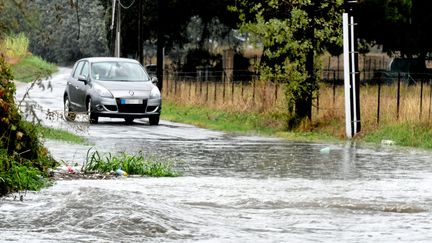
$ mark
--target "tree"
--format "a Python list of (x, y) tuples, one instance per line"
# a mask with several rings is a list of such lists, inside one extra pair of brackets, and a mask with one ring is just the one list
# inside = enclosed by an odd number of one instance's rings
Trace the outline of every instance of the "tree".
[(42, 0), (36, 0), (28, 3), (28, 7), (36, 12), (37, 16), (30, 27), (27, 30), (30, 40), (30, 48), (31, 52), (44, 58), (52, 62), (64, 64), (71, 63), (82, 57), (93, 56), (104, 56), (108, 54), (106, 35), (104, 24), (104, 8), (96, 1), (72, 1), (65, 4), (61, 2)]
[(257, 0), (239, 0), (235, 6), (231, 6), (232, 10), (240, 13), (241, 30), (252, 34), (253, 41), (262, 44), (264, 48), (262, 60), (259, 67), (262, 79), (286, 84), (286, 93), (289, 113), (288, 126), (292, 128), (297, 126), (304, 118), (311, 119), (313, 94), (317, 89), (317, 74), (318, 68), (315, 61), (316, 56), (322, 53), (329, 46), (340, 45), (341, 27), (342, 0), (325, 0), (321, 1), (301, 0), (275, 0), (264, 2)]

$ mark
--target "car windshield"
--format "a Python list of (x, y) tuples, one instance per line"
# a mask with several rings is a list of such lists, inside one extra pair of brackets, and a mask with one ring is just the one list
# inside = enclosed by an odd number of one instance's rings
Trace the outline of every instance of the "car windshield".
[(92, 64), (91, 72), (92, 78), (96, 80), (111, 81), (151, 81), (148, 75), (140, 65), (136, 63), (130, 62), (108, 61), (106, 62), (98, 62)]

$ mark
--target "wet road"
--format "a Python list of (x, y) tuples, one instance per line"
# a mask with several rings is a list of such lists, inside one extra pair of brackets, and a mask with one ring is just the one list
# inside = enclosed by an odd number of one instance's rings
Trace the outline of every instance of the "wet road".
[[(55, 118), (51, 120), (44, 120), (46, 124), (74, 131), (88, 138), (92, 145), (82, 146), (46, 141), (47, 146), (56, 158), (71, 163), (83, 163), (88, 148), (112, 152), (142, 152), (178, 160), (177, 168), (185, 175), (177, 178), (122, 178), (111, 180), (83, 180), (59, 181), (52, 187), (37, 193), (27, 193), (23, 202), (7, 198), (0, 200), (0, 241), (50, 242), (57, 241), (84, 242), (181, 241), (232, 242), (429, 242), (432, 238), (431, 222), (432, 218), (432, 182), (431, 153), (390, 147), (361, 147), (354, 144), (327, 144), (291, 142), (278, 139), (249, 136), (234, 136), (182, 124), (161, 121), (160, 127), (149, 126), (147, 119), (139, 120), (132, 125), (124, 125), (123, 120), (101, 119), (100, 124), (88, 127), (84, 120), (72, 125)], [(52, 79), (53, 92), (41, 92), (36, 89), (29, 94), (34, 102), (51, 111), (63, 110), (61, 96), (64, 86), (63, 77), (71, 70), (63, 69)], [(21, 96), (25, 87), (18, 87), (17, 97)], [(329, 153), (319, 152), (324, 147), (331, 148)]]

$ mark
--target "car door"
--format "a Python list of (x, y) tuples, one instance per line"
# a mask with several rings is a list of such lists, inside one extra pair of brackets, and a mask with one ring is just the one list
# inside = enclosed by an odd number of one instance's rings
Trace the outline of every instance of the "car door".
[[(76, 93), (77, 103), (78, 107), (79, 105), (79, 110), (82, 111), (86, 111), (86, 98), (87, 92), (88, 86), (89, 88), (88, 82), (80, 81), (78, 80), (76, 88), (77, 95)], [(88, 81), (89, 79), (89, 65), (88, 61), (83, 61), (83, 65), (80, 73), (79, 76), (84, 76)]]
[(80, 81), (78, 81), (78, 77), (81, 72), (84, 62), (85, 61), (79, 61), (75, 66), (74, 70), (72, 74), (69, 78), (67, 82), (67, 88), (70, 102), (74, 110), (79, 111), (79, 106), (78, 101), (79, 103), (78, 94), (78, 86)]

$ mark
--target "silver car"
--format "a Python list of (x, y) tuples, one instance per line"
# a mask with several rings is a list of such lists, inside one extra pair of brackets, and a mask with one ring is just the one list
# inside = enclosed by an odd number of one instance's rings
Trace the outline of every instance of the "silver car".
[(148, 118), (150, 125), (159, 125), (161, 110), (161, 94), (156, 85), (157, 79), (149, 76), (137, 60), (123, 58), (95, 57), (93, 58), (85, 58), (77, 61), (70, 76), (67, 80), (67, 83), (64, 94), (64, 116), (67, 121), (74, 121), (77, 113), (87, 113), (89, 116), (89, 122), (93, 124), (97, 123), (99, 117), (111, 117), (124, 118), (127, 123), (132, 123), (135, 118)]

